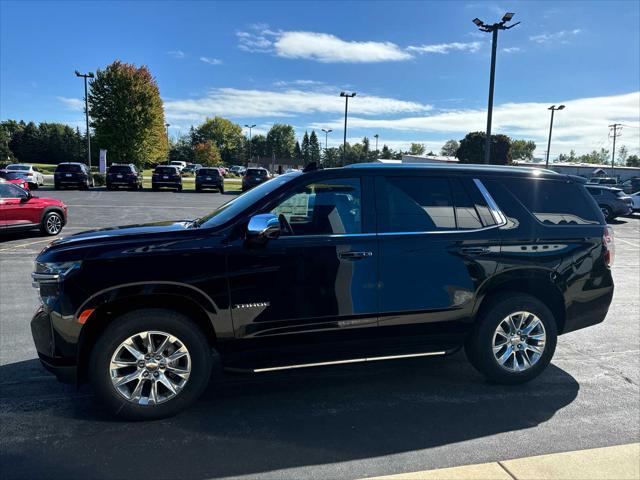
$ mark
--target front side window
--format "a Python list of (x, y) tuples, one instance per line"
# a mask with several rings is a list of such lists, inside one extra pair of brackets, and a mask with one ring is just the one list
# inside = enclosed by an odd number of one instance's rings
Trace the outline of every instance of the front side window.
[(25, 190), (12, 184), (8, 183), (2, 183), (0, 186), (0, 198), (21, 198), (26, 196), (27, 194)]
[(308, 184), (298, 189), (270, 211), (290, 226), (291, 234), (298, 236), (309, 235), (355, 234), (362, 233), (361, 196), (361, 186), (358, 178), (324, 180)]
[(380, 230), (384, 232), (423, 232), (443, 230), (452, 230), (456, 228), (454, 209), (451, 190), (447, 178), (426, 177), (415, 176), (411, 177), (387, 177), (380, 197), (386, 208), (386, 214), (382, 215)]

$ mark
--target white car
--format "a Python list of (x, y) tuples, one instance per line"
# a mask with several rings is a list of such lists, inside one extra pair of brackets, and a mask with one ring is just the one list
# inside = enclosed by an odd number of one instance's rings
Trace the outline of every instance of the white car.
[(184, 161), (172, 161), (167, 165), (177, 167), (180, 172), (187, 167), (187, 163)]
[(640, 211), (640, 191), (629, 195), (632, 199), (633, 203), (632, 207), (634, 212)]
[(38, 169), (32, 165), (26, 164), (11, 164), (4, 168), (7, 171), (14, 172), (22, 174), (32, 190), (44, 184), (44, 177)]

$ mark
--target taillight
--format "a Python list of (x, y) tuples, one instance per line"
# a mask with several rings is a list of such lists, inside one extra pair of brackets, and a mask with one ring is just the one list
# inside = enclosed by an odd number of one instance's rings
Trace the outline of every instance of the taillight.
[(610, 226), (607, 226), (604, 234), (602, 239), (603, 245), (604, 255), (604, 259), (607, 266), (612, 266), (615, 256), (615, 246), (613, 230)]

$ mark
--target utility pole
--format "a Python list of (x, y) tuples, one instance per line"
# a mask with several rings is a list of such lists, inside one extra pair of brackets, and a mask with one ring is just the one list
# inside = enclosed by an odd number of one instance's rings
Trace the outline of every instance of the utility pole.
[(340, 93), (340, 97), (345, 97), (345, 107), (344, 130), (343, 148), (342, 161), (342, 166), (344, 166), (346, 162), (346, 149), (347, 127), (348, 103), (348, 99), (356, 96), (356, 92), (349, 93), (343, 92)]
[(376, 159), (378, 155), (378, 144), (379, 134), (375, 134), (374, 137), (376, 140), (375, 148), (376, 152)]
[(522, 22), (518, 22), (510, 26), (504, 25), (513, 19), (514, 13), (506, 12), (501, 21), (490, 25), (486, 24), (478, 18), (474, 18), (473, 22), (482, 32), (492, 33), (492, 49), (490, 73), (490, 79), (488, 103), (487, 122), (485, 146), (485, 155), (484, 164), (490, 164), (491, 135), (492, 115), (493, 106), (494, 86), (495, 74), (496, 56), (498, 33), (499, 30), (507, 30), (512, 28)]
[(87, 78), (94, 78), (94, 73), (90, 72), (83, 74), (76, 70), (75, 72), (75, 76), (84, 78), (85, 105), (86, 134), (87, 144), (87, 165), (90, 171), (91, 167), (91, 153), (90, 138), (89, 123), (88, 106), (87, 83)]
[(610, 127), (608, 128), (613, 129), (613, 147), (611, 163), (612, 169), (612, 177), (616, 176), (615, 175), (615, 168), (614, 164), (615, 158), (615, 150), (616, 138), (622, 134), (617, 132), (619, 131), (617, 130), (622, 130), (622, 124), (616, 123), (613, 124), (608, 126)]
[(165, 123), (166, 133), (167, 145), (168, 151), (170, 148), (169, 129), (170, 125), (171, 126), (169, 123)]
[(546, 153), (546, 167), (548, 170), (549, 164), (550, 146), (551, 142), (552, 130), (553, 126), (554, 112), (557, 110), (562, 110), (566, 107), (563, 105), (561, 105), (557, 107), (553, 105), (547, 109), (552, 111), (551, 112), (551, 117), (549, 134), (548, 141), (548, 147)]
[(246, 166), (248, 167), (249, 165), (249, 163), (252, 159), (252, 127), (253, 129), (256, 125), (257, 124), (247, 125), (245, 124), (244, 126), (249, 129), (250, 138), (249, 147), (249, 159)]

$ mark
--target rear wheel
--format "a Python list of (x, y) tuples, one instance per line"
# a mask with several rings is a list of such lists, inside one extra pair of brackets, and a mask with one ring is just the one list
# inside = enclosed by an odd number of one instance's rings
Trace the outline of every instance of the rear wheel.
[(43, 234), (53, 236), (59, 234), (62, 229), (64, 222), (61, 214), (54, 211), (46, 213), (41, 222), (40, 229)]
[(224, 185), (221, 185), (219, 189), (220, 193), (223, 194), (224, 194)]
[(179, 185), (176, 190), (177, 192), (181, 192), (183, 188), (182, 185)]
[(549, 364), (555, 350), (557, 338), (557, 326), (552, 313), (544, 304), (534, 297), (523, 294), (516, 294), (512, 296), (500, 298), (490, 304), (478, 320), (473, 331), (468, 338), (465, 345), (467, 356), (474, 367), (491, 381), (504, 384), (517, 384), (527, 382), (538, 376)]
[(60, 184), (58, 183), (54, 183), (54, 189), (56, 190), (60, 190), (61, 188)]
[(614, 219), (612, 209), (608, 206), (604, 205), (600, 205), (601, 212), (602, 212), (605, 218), (605, 220), (609, 221)]
[(113, 414), (130, 419), (147, 420), (171, 416), (183, 410), (197, 400), (207, 386), (211, 373), (212, 353), (202, 331), (185, 316), (168, 310), (158, 309), (144, 309), (130, 312), (116, 319), (101, 336), (93, 349), (89, 367), (90, 378), (97, 395)]

